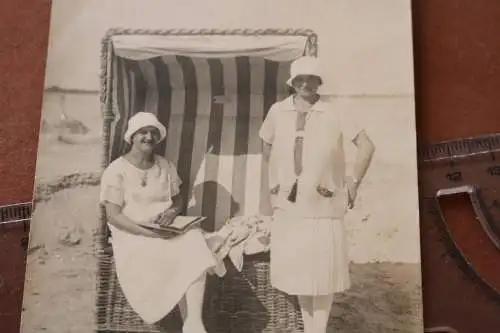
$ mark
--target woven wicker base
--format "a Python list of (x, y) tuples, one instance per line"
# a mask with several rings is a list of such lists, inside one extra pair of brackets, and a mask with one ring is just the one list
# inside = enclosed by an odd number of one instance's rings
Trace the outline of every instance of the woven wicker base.
[[(208, 276), (204, 307), (204, 321), (209, 333), (250, 333), (265, 332), (282, 333), (303, 332), (303, 327), (301, 317), (298, 308), (296, 298), (285, 294), (271, 287), (269, 279), (269, 255), (258, 255), (246, 258), (242, 272), (238, 272), (228, 260), (226, 264), (228, 271), (227, 275), (222, 279), (216, 276)], [(100, 257), (100, 272), (98, 280), (97, 312), (97, 332), (166, 332), (170, 333), (181, 332), (182, 321), (177, 309), (156, 325), (149, 325), (143, 322), (128, 303), (121, 289), (116, 276), (113, 258), (111, 254), (105, 254)]]
[(99, 274), (97, 284), (96, 315), (97, 329), (98, 332), (161, 332), (160, 328), (153, 325), (146, 324), (136, 313), (130, 306), (124, 295), (117, 278), (113, 258), (111, 254), (104, 254), (100, 256), (99, 269)]
[(271, 287), (269, 277), (269, 255), (246, 256), (242, 272), (238, 272), (230, 262), (225, 262), (228, 269), (227, 275), (221, 279), (215, 276), (210, 276), (207, 282), (207, 292), (205, 301), (205, 321), (209, 332), (225, 333), (230, 332), (247, 333), (262, 332), (299, 332), (303, 330), (301, 317), (296, 299)]

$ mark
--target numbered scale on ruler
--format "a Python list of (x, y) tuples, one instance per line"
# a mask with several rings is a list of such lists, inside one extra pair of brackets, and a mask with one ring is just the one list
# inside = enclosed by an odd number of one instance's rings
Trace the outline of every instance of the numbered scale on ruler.
[[(500, 317), (491, 313), (499, 314), (500, 308), (500, 134), (442, 142), (428, 146), (419, 152), (419, 170), (423, 274), (424, 278), (424, 310), (431, 325), (445, 323), (460, 331), (471, 331), (472, 321), (477, 320), (476, 327), (484, 327), (481, 331), (490, 332), (490, 325), (500, 325)], [(444, 202), (447, 198), (459, 197), (466, 198), (462, 202), (471, 205), (474, 217), (465, 222), (464, 211), (460, 206), (445, 214)], [(464, 315), (470, 310), (470, 318)]]
[(9, 229), (21, 227), (26, 236), (22, 238), (21, 244), (25, 249), (28, 245), (28, 239), (29, 223), (31, 218), (32, 212), (32, 203), (19, 203), (15, 204), (0, 206), (0, 233), (6, 233)]
[(25, 278), (25, 270), (26, 250), (28, 246), (29, 236), (29, 224), (31, 217), (32, 205), (30, 202), (10, 205), (0, 206), (0, 328), (15, 327), (19, 327), (19, 320), (22, 309), (22, 303), (23, 289)]
[[(459, 194), (467, 194), (473, 206), (479, 222), (490, 240), (500, 249), (500, 135), (495, 135), (475, 138), (465, 139), (457, 141), (448, 141), (433, 145), (421, 152), (420, 168), (421, 195), (423, 200), (422, 204), (426, 210), (441, 215), (439, 198)], [(497, 288), (500, 293), (500, 283)]]

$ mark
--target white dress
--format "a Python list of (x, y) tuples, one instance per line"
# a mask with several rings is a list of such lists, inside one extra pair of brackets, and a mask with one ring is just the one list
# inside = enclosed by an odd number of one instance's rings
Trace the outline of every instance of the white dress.
[[(192, 283), (216, 264), (213, 254), (207, 246), (204, 236), (200, 230), (192, 230), (183, 235), (167, 240), (134, 235), (120, 230), (109, 224), (118, 280), (129, 303), (145, 322), (154, 323), (162, 319), (176, 306)], [(172, 197), (179, 193), (180, 180), (174, 165), (162, 157), (156, 155), (154, 166), (147, 170), (142, 170), (134, 166), (123, 157), (118, 158), (109, 165), (102, 175), (100, 201), (107, 201), (121, 206), (125, 216), (136, 222), (147, 221), (172, 205)], [(146, 185), (141, 184), (146, 178)]]
[[(271, 242), (270, 246), (271, 264), (271, 282), (274, 287), (289, 294), (300, 295), (325, 295), (343, 291), (350, 287), (349, 262), (344, 216), (347, 209), (347, 191), (345, 185), (345, 163), (341, 124), (329, 104), (320, 99), (312, 108), (304, 130), (300, 135), (304, 137), (303, 170), (298, 179), (298, 189), (296, 203), (291, 203), (287, 198), (293, 184), (297, 178), (295, 174), (293, 153), (296, 130), (297, 111), (292, 96), (273, 105), (261, 127), (260, 134), (263, 141), (272, 144), (270, 163), (270, 187), (274, 212), (271, 227)], [(334, 193), (331, 197), (322, 196), (317, 190), (318, 185)]]

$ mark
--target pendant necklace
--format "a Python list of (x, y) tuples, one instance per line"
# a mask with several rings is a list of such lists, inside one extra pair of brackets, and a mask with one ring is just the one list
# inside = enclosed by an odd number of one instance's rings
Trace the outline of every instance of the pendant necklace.
[(143, 172), (141, 180), (141, 185), (142, 187), (146, 187), (148, 183), (148, 179), (149, 171), (153, 169), (156, 164), (157, 164), (156, 161), (154, 161), (152, 166), (149, 168), (141, 171)]
[(148, 171), (146, 170), (143, 175), (142, 179), (141, 180), (141, 185), (142, 187), (146, 187), (147, 185)]

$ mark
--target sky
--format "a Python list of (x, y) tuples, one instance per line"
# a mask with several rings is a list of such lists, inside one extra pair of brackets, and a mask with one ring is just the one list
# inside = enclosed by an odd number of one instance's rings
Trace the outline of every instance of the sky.
[(47, 66), (46, 87), (57, 86), (68, 89), (99, 90), (100, 48), (101, 39), (108, 29), (117, 27), (150, 29), (191, 28), (308, 28), (318, 33), (319, 53), (325, 72), (325, 90), (332, 94), (347, 95), (413, 95), (413, 70), (410, 0), (314, 0), (310, 1), (288, 0), (217, 0), (213, 1), (193, 0), (175, 1), (171, 0), (107, 0), (53, 0)]

